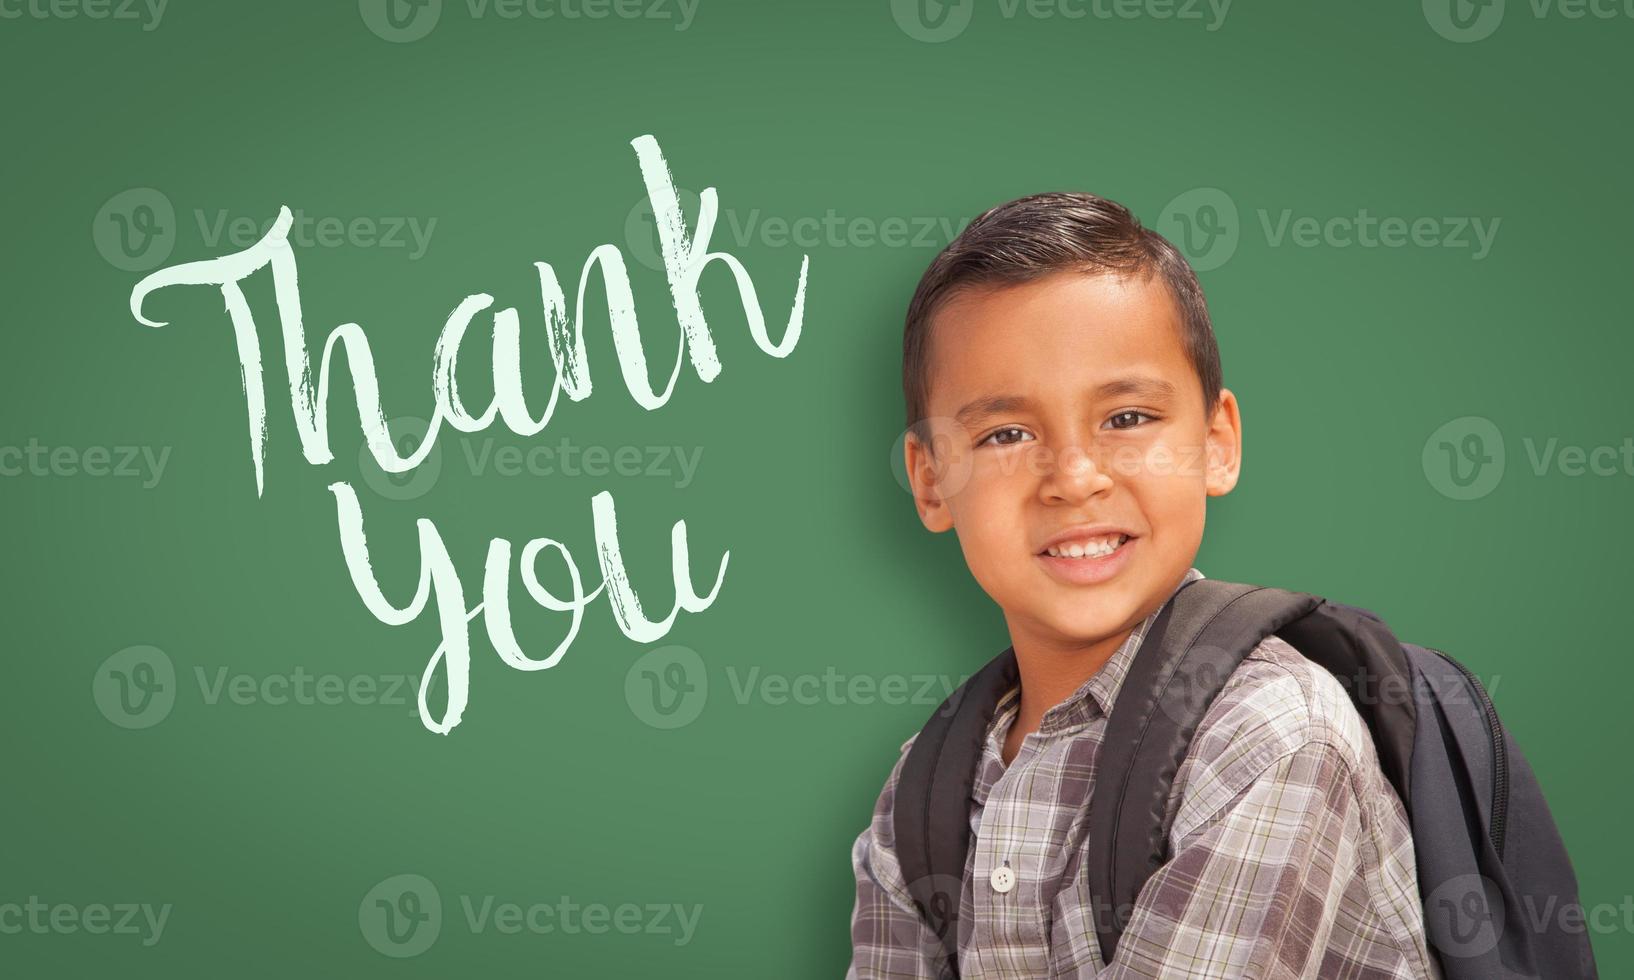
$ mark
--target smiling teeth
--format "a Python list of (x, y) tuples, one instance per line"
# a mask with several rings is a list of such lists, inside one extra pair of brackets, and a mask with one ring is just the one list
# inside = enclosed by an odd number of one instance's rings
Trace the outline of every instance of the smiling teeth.
[(1051, 557), (1066, 558), (1099, 558), (1108, 556), (1129, 539), (1122, 534), (1076, 542), (1071, 542), (1063, 545), (1048, 547), (1047, 552)]

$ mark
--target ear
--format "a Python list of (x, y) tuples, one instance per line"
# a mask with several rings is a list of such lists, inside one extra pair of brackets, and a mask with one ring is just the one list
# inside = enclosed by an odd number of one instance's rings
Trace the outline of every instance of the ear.
[(904, 442), (905, 467), (911, 486), (916, 509), (924, 526), (932, 532), (945, 532), (953, 526), (951, 512), (941, 490), (940, 467), (930, 446), (921, 440), (918, 434), (910, 431)]
[(1242, 452), (1242, 428), (1238, 403), (1233, 393), (1227, 389), (1222, 389), (1206, 435), (1208, 468), (1205, 478), (1206, 493), (1210, 496), (1222, 496), (1234, 488), (1239, 478)]

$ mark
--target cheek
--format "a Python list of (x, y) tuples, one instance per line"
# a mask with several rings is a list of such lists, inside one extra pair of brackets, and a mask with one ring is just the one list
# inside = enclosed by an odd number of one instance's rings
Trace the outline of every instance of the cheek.
[(1111, 471), (1127, 484), (1140, 489), (1142, 493), (1158, 499), (1184, 495), (1193, 496), (1206, 484), (1208, 473), (1208, 448), (1201, 439), (1171, 439), (1154, 439), (1146, 444), (1129, 443), (1113, 447), (1108, 454)]
[(1206, 514), (1206, 496), (1195, 477), (1171, 476), (1154, 481), (1143, 488), (1141, 508), (1149, 524), (1158, 554), (1169, 556), (1195, 553), (1201, 542)]
[(1024, 515), (1025, 495), (1018, 492), (1015, 473), (1003, 474), (978, 470), (958, 493), (948, 500), (961, 545), (971, 570), (980, 581), (1001, 575), (1013, 564), (1017, 550), (1024, 545), (1026, 538)]
[(1200, 532), (1205, 511), (1207, 467), (1206, 451), (1200, 446), (1183, 447), (1168, 443), (1159, 443), (1144, 447), (1127, 447), (1122, 456), (1124, 463), (1119, 470), (1123, 487), (1134, 497), (1154, 532), (1166, 537), (1176, 531), (1186, 538)]
[(944, 495), (955, 515), (969, 515), (972, 520), (1000, 519), (1000, 515), (1012, 510), (1029, 495), (1029, 482), (1033, 465), (1022, 448), (1017, 447), (999, 451), (981, 451), (965, 457), (961, 465), (949, 469), (946, 474)]

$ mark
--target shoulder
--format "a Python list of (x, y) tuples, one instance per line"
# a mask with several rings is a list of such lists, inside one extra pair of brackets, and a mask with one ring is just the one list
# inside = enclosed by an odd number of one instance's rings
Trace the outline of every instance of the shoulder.
[(894, 804), (899, 777), (912, 745), (918, 737), (917, 733), (904, 742), (877, 798), (868, 825), (855, 839), (852, 849), (853, 869), (859, 881), (869, 880), (902, 903), (911, 902), (906, 892), (896, 851), (894, 820)]
[(876, 799), (868, 828), (862, 836), (867, 839), (875, 846), (890, 850), (894, 849), (894, 805), (899, 780), (910, 751), (918, 736), (917, 732), (902, 744)]
[(1331, 743), (1350, 762), (1360, 764), (1372, 747), (1368, 732), (1350, 697), (1338, 679), (1325, 668), (1307, 658), (1280, 637), (1272, 636), (1261, 642), (1235, 670), (1201, 726), (1200, 733), (1217, 727), (1235, 739), (1246, 738), (1286, 754), (1315, 741)]
[(895, 797), (899, 780), (910, 751), (918, 736), (917, 732), (902, 744), (879, 793), (873, 809), (871, 835), (878, 842), (888, 847), (894, 847), (893, 817)]
[(1229, 803), (1282, 760), (1298, 752), (1320, 754), (1337, 776), (1351, 780), (1360, 797), (1377, 790), (1382, 780), (1371, 736), (1344, 687), (1328, 670), (1306, 658), (1281, 638), (1273, 636), (1260, 643), (1237, 667), (1201, 722), (1176, 780), (1176, 836), (1201, 823)]

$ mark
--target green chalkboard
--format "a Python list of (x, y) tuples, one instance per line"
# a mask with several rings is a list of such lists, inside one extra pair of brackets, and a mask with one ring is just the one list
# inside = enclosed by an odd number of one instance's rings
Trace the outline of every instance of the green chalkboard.
[[(1199, 568), (1209, 576), (1308, 590), (1377, 609), (1405, 636), (1455, 652), (1486, 681), (1544, 785), (1577, 868), (1603, 976), (1634, 972), (1626, 602), (1634, 475), (1627, 285), (1634, 192), (1626, 176), (1634, 14), (1622, 4), (1535, 0), (1358, 4), (1209, 0), (381, 0), (279, 4), (193, 0), (0, 0), (5, 146), (0, 444), (4, 609), (0, 976), (841, 976), (849, 960), (850, 852), (899, 749), (950, 688), (1007, 644), (1002, 616), (967, 573), (955, 538), (922, 529), (900, 479), (902, 313), (920, 272), (973, 214), (1040, 189), (1089, 190), (1121, 201), (1184, 248), (1202, 277), (1247, 435), (1242, 483), (1211, 506)], [(693, 235), (706, 204), (716, 217), (702, 281), (671, 295), (660, 187)], [(478, 417), (501, 388), (535, 427), (450, 419), (438, 385)], [(494, 369), (496, 312), (514, 336), (515, 377)], [(470, 317), (458, 358), (438, 357), (451, 322)], [(353, 381), (367, 364), (379, 390), (360, 404)], [(489, 635), (503, 603), (516, 646)]]

